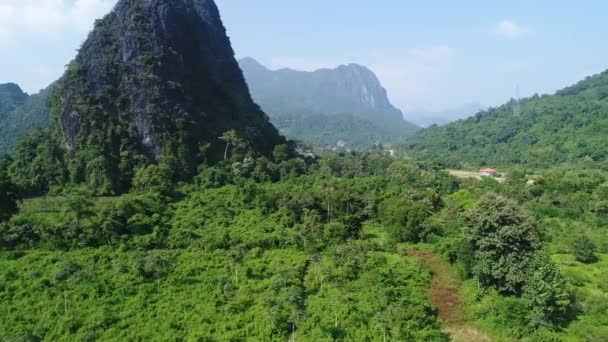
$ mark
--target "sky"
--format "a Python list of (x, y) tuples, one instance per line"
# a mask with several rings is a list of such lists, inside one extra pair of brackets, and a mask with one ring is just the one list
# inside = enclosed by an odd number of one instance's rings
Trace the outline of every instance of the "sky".
[[(387, 89), (392, 102), (406, 113), (413, 110), (441, 111), (472, 103), (497, 106), (516, 96), (518, 87), (521, 97), (553, 92), (608, 68), (608, 45), (603, 43), (608, 32), (604, 14), (608, 12), (608, 2), (583, 0), (558, 3), (550, 0), (525, 1), (449, 0), (313, 0), (216, 0), (238, 58), (250, 55), (271, 68), (290, 67), (301, 71), (350, 63), (359, 63), (373, 70)], [(0, 0), (0, 83), (15, 82), (33, 94), (60, 76), (91, 28), (94, 20), (111, 10), (117, 0)]]

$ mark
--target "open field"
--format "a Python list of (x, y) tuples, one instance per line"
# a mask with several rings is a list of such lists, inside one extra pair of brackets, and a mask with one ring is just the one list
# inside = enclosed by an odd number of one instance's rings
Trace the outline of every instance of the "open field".
[[(482, 178), (479, 173), (479, 171), (475, 171), (457, 170), (449, 169), (447, 170), (446, 170), (449, 174), (455, 177), (463, 179), (471, 178), (476, 179), (480, 179)], [(506, 181), (506, 177), (502, 176), (493, 178), (494, 179), (501, 183)]]

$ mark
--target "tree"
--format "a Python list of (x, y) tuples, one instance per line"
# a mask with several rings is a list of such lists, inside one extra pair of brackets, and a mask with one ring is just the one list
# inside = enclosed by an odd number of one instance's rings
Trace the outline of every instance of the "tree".
[[(63, 204), (64, 205), (61, 220), (55, 228), (55, 235), (60, 237), (58, 241), (67, 246), (73, 245), (84, 246), (91, 246), (100, 243), (96, 235), (101, 231), (92, 227), (92, 219), (96, 213), (94, 210), (95, 204), (90, 198), (91, 194), (84, 191), (79, 191), (75, 193), (68, 195)], [(84, 225), (86, 219), (88, 224)]]
[(235, 273), (235, 284), (237, 284), (238, 286), (239, 280), (239, 267), (242, 265), (246, 255), (246, 251), (244, 247), (239, 245), (231, 249), (228, 253), (233, 265)]
[(102, 156), (98, 156), (93, 159), (86, 164), (86, 173), (87, 183), (90, 188), (94, 190), (96, 194), (103, 195), (113, 194), (113, 186), (111, 176), (111, 171), (109, 168), (109, 164), (106, 158)]
[(577, 260), (583, 263), (592, 263), (597, 262), (598, 259), (596, 254), (597, 250), (596, 244), (587, 236), (581, 236), (575, 240), (572, 245), (572, 251), (576, 259)]
[(425, 221), (431, 216), (431, 209), (425, 203), (421, 202), (416, 203), (409, 199), (398, 198), (386, 199), (380, 206), (379, 211), (379, 217), (385, 226), (391, 238), (397, 242), (419, 242), (423, 238), (425, 229)]
[(231, 146), (233, 151), (233, 152), (245, 148), (247, 145), (245, 141), (239, 135), (235, 130), (229, 130), (219, 137), (219, 139), (226, 142), (224, 153), (224, 161), (228, 160), (228, 153)]
[(480, 199), (477, 205), (468, 215), (468, 225), (464, 230), (464, 234), (470, 248), (473, 252), (474, 258), (472, 273), (477, 279), (480, 285), (496, 289), (504, 293), (520, 294), (526, 280), (530, 259), (540, 246), (538, 234), (535, 227), (531, 224), (529, 216), (513, 201), (494, 194), (488, 194)]
[(542, 252), (538, 252), (534, 256), (531, 261), (527, 278), (526, 283), (523, 289), (523, 298), (528, 301), (530, 310), (529, 324), (534, 328), (556, 324), (562, 324), (574, 318), (575, 312), (573, 305), (574, 303), (574, 298), (569, 285), (561, 274), (558, 268), (550, 259), (548, 255)]
[(170, 194), (173, 190), (173, 184), (172, 180), (174, 172), (172, 170), (168, 165), (162, 164), (160, 165), (151, 165), (137, 169), (133, 178), (132, 185), (132, 190), (143, 193), (144, 192), (156, 192), (165, 195)]
[(290, 147), (286, 144), (275, 145), (273, 152), (273, 156), (275, 160), (277, 163), (285, 161), (290, 158)]
[(4, 222), (0, 224), (0, 247), (7, 247), (12, 248), (20, 246), (31, 246), (40, 241), (41, 237), (39, 229), (33, 225), (28, 223), (23, 223), (21, 224)]
[(2, 165), (0, 160), (0, 221), (3, 221), (9, 218), (16, 212), (17, 208), (18, 193), (17, 188), (10, 179), (7, 173), (6, 166)]
[(48, 190), (51, 185), (60, 185), (64, 183), (66, 178), (66, 168), (63, 160), (64, 152), (55, 136), (49, 130), (32, 130), (28, 136), (18, 143), (15, 152), (15, 158), (9, 169), (9, 173), (12, 180), (23, 192), (32, 195), (44, 194)]
[(172, 252), (156, 251), (154, 252), (150, 252), (138, 255), (135, 260), (135, 267), (139, 274), (145, 279), (149, 281), (154, 280), (157, 282), (160, 291), (160, 281), (164, 278), (168, 276), (175, 265), (176, 259)]
[(64, 214), (73, 216), (77, 227), (80, 228), (82, 224), (82, 220), (91, 217), (96, 213), (93, 210), (95, 203), (90, 199), (91, 197), (89, 193), (85, 192), (80, 192), (75, 194), (68, 196), (65, 202)]

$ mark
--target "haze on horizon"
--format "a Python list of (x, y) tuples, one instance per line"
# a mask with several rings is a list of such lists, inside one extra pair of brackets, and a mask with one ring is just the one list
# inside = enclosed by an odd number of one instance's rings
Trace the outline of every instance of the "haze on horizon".
[[(270, 68), (289, 67), (301, 70), (311, 70), (354, 62), (367, 66), (375, 72), (387, 89), (392, 102), (406, 113), (414, 111), (434, 112), (459, 108), (465, 104), (478, 103), (490, 106), (500, 105), (515, 96), (518, 85), (522, 98), (537, 93), (550, 93), (608, 68), (608, 48), (601, 43), (607, 29), (594, 24), (602, 21), (608, 4), (600, 1), (586, 1), (556, 6), (554, 2), (543, 0), (532, 3), (518, 0), (499, 5), (478, 0), (468, 0), (456, 3), (444, 1), (422, 4), (417, 1), (382, 0), (374, 3), (362, 0), (309, 1), (300, 3), (272, 0), (260, 2), (245, 2), (241, 0), (217, 0), (218, 5), (238, 57), (252, 56)], [(112, 8), (116, 0), (1, 0), (0, 5), (0, 51), (3, 57), (0, 66), (0, 83), (15, 82), (33, 94), (59, 77), (92, 26), (94, 19), (102, 16)]]

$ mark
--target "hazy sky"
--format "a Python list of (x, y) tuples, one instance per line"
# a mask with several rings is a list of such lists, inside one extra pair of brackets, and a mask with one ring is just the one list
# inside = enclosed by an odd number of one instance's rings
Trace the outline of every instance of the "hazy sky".
[[(608, 68), (608, 46), (604, 43), (607, 33), (606, 16), (608, 5), (605, 1), (511, 1), (464, 0), (458, 1), (378, 0), (216, 0), (238, 57), (251, 56), (271, 67), (289, 67), (309, 70), (353, 62), (364, 64), (374, 70), (388, 90), (392, 101), (406, 112), (414, 109), (441, 110), (472, 102), (497, 106), (514, 96), (518, 84), (522, 97), (536, 93), (549, 93)], [(11, 81), (21, 84), (28, 92), (35, 92), (60, 76), (66, 63), (72, 59), (95, 18), (109, 11), (117, 0), (0, 0), (0, 83)]]

